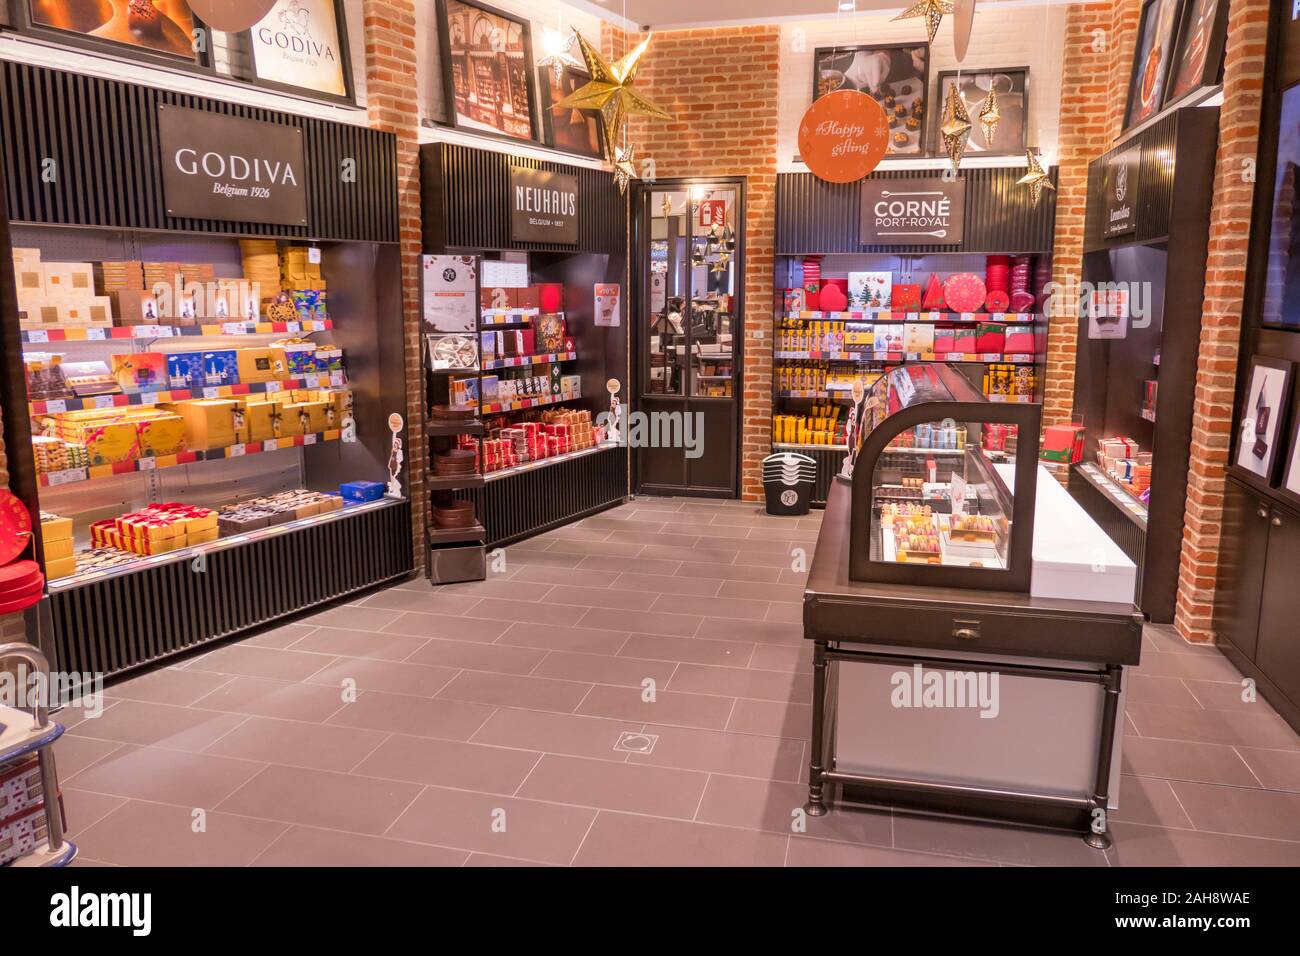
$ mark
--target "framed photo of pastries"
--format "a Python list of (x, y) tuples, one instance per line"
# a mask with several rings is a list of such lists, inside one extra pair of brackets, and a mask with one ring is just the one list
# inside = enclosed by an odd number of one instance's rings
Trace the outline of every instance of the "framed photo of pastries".
[(1294, 363), (1280, 359), (1256, 355), (1252, 359), (1246, 390), (1237, 426), (1237, 451), (1234, 464), (1271, 485), (1274, 476), (1283, 421), (1290, 406), (1290, 395)]
[(815, 49), (813, 72), (813, 101), (836, 90), (853, 90), (867, 93), (882, 106), (889, 121), (888, 155), (920, 155), (924, 154), (929, 105), (928, 101), (930, 48), (928, 43), (830, 47)]

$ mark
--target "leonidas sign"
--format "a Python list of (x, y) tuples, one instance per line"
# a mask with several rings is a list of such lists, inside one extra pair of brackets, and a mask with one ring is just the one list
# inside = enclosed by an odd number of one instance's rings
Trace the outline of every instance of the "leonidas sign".
[(576, 176), (532, 168), (512, 166), (510, 172), (511, 232), (513, 241), (576, 245), (578, 241), (578, 181)]
[(160, 103), (158, 119), (166, 214), (173, 217), (301, 226), (307, 223), (304, 147), (302, 129)]
[(954, 245), (964, 241), (965, 181), (961, 179), (950, 181), (940, 178), (927, 179), (874, 179), (863, 182), (861, 197), (860, 242), (865, 245)]

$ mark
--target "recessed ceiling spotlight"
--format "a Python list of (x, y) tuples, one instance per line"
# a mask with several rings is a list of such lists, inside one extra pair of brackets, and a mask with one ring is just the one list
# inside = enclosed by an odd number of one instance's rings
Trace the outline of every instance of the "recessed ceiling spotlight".
[(838, 10), (842, 12), (851, 12), (855, 11), (856, 4), (856, 0), (839, 0), (838, 5)]

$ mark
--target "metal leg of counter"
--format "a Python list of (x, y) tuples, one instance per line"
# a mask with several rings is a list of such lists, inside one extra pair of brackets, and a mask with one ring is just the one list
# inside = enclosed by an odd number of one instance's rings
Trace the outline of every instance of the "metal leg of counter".
[(1077, 797), (979, 785), (970, 785), (845, 772), (836, 769), (836, 758), (827, 745), (832, 736), (837, 707), (831, 701), (830, 665), (836, 661), (900, 664), (907, 660), (898, 655), (831, 647), (829, 641), (815, 641), (808, 800), (804, 811), (811, 817), (829, 813), (828, 787), (839, 784), (863, 795), (867, 802), (896, 806), (913, 810), (1083, 831), (1086, 844), (1102, 851), (1111, 846), (1107, 812), (1123, 667), (1113, 664), (1099, 671), (1043, 666), (1012, 666), (964, 660), (925, 659), (929, 666), (953, 666), (973, 670), (997, 671), (1047, 679), (1100, 684), (1104, 691), (1093, 793)]

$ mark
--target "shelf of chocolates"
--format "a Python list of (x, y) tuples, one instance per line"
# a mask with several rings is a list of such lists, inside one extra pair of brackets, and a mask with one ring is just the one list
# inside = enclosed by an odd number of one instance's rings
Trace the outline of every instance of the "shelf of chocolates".
[(223, 536), (202, 544), (192, 545), (155, 555), (133, 555), (102, 569), (83, 571), (64, 577), (49, 580), (47, 587), (51, 593), (80, 586), (103, 578), (116, 577), (162, 564), (191, 560), (201, 554), (217, 552), (248, 543), (292, 532), (304, 528), (351, 517), (357, 514), (400, 504), (403, 499), (385, 497), (378, 500), (366, 502), (346, 502), (338, 509), (233, 535)]
[(848, 352), (778, 351), (773, 353), (773, 358), (778, 360), (845, 361), (864, 363), (877, 362), (976, 362), (1019, 364), (1036, 364), (1036, 356), (1031, 353), (963, 353), (956, 352), (936, 353), (892, 351), (884, 352)]
[(108, 464), (40, 473), (38, 477), (40, 487), (54, 487), (96, 479), (186, 465), (202, 461), (222, 460), (339, 440), (343, 434), (340, 430), (326, 431), (239, 444), (213, 449), (180, 452), (173, 455), (155, 456)]
[(59, 413), (70, 411), (142, 406), (199, 399), (221, 399), (253, 394), (269, 394), (284, 391), (338, 387), (346, 385), (345, 373), (340, 371), (305, 374), (297, 378), (255, 383), (140, 392), (107, 394), (89, 397), (56, 399), (29, 402), (29, 412), (34, 415)]
[(480, 414), (493, 414), (517, 411), (570, 401), (578, 400), (583, 396), (562, 394), (554, 396), (540, 396), (533, 398), (518, 399), (503, 403), (484, 404), (480, 406)]
[(310, 333), (333, 330), (333, 320), (305, 320), (284, 322), (233, 322), (185, 326), (155, 326), (143, 325), (100, 327), (73, 327), (23, 330), (21, 336), (23, 344), (42, 344), (64, 342), (92, 342), (96, 341), (115, 342), (125, 340), (150, 340), (160, 338), (235, 335), (286, 334)]
[(616, 442), (603, 442), (590, 447), (547, 457), (526, 462), (506, 468), (487, 472), (483, 476), (485, 482), (489, 482), (586, 456), (612, 448), (618, 447)]
[(577, 359), (578, 355), (575, 351), (565, 351), (523, 356), (515, 356), (499, 359), (489, 360), (482, 363), (482, 370), (490, 370), (506, 368), (527, 367)]
[(899, 311), (884, 308), (855, 311), (807, 311), (782, 313), (781, 318), (804, 321), (861, 322), (880, 320), (901, 323), (949, 323), (1002, 322), (1010, 324), (1028, 324), (1041, 317), (1041, 313), (1029, 312), (955, 312), (936, 310)]

